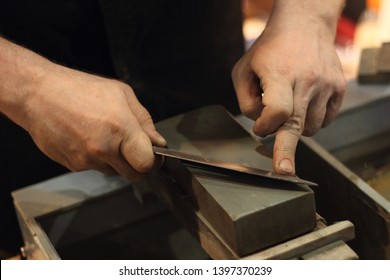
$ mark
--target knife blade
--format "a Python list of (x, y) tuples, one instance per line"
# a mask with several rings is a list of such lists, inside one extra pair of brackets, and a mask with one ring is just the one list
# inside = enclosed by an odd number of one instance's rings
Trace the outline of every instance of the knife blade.
[(249, 174), (272, 179), (290, 182), (301, 184), (305, 184), (311, 186), (319, 186), (315, 183), (307, 180), (302, 179), (297, 176), (288, 175), (280, 174), (270, 171), (248, 166), (241, 165), (236, 163), (222, 161), (218, 160), (187, 153), (175, 150), (170, 149), (165, 147), (161, 147), (153, 146), (153, 152), (157, 155), (159, 155), (178, 159), (186, 162), (198, 164), (205, 166), (210, 166), (223, 169), (242, 173)]

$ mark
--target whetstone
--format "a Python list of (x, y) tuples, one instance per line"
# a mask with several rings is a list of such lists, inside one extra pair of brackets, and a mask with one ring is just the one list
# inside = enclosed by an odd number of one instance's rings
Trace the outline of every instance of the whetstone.
[(367, 48), (362, 50), (360, 58), (357, 81), (362, 84), (375, 83), (379, 84), (390, 83), (390, 43), (384, 43), (381, 48)]
[[(246, 255), (292, 238), (314, 229), (316, 225), (316, 214), (314, 194), (308, 186), (278, 181), (255, 176), (216, 172), (183, 165), (180, 161), (167, 159), (164, 169), (173, 179), (184, 195), (188, 195), (195, 209), (200, 211), (214, 229), (232, 250), (240, 256)], [(159, 122), (156, 126), (158, 131), (165, 137), (170, 148), (189, 153), (211, 157), (220, 160), (253, 166), (272, 171), (272, 159), (265, 156), (267, 152), (261, 143), (250, 136), (222, 106), (209, 106)]]

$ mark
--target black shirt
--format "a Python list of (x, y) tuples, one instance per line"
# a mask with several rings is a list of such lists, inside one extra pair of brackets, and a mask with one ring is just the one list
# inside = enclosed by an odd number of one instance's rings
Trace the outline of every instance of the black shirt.
[(94, 0), (0, 0), (0, 32), (5, 38), (36, 52), (58, 63), (63, 64), (69, 67), (110, 76), (114, 75), (104, 24), (98, 1)]

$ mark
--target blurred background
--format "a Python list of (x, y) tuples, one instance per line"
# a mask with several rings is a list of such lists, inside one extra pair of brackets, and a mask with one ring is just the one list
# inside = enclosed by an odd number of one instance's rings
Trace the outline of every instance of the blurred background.
[[(362, 48), (380, 47), (383, 42), (390, 41), (390, 0), (347, 0), (345, 8), (339, 20), (335, 43), (347, 80), (356, 78)], [(242, 7), (244, 18), (243, 30), (247, 49), (261, 33), (265, 26), (273, 4), (273, 0), (242, 0)]]

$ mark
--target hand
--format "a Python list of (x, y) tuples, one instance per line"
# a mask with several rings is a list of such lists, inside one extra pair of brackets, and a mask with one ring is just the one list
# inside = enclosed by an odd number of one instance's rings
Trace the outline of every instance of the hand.
[[(345, 82), (339, 60), (334, 48), (334, 25), (320, 17), (316, 18), (316, 10), (307, 11), (301, 7), (294, 10), (282, 7), (274, 11), (263, 33), (233, 69), (232, 76), (240, 107), (243, 114), (255, 120), (253, 131), (260, 136), (276, 133), (273, 160), (273, 168), (278, 173), (295, 174), (295, 151), (300, 135), (310, 136), (316, 133), (320, 128), (328, 125), (335, 117), (341, 105), (345, 89)], [(301, 1), (285, 1), (285, 3), (294, 2), (297, 7)]]
[(156, 132), (152, 119), (147, 111), (138, 101), (131, 87), (121, 82), (100, 77), (77, 71), (50, 63), (42, 79), (26, 99), (27, 110), (22, 125), (30, 134), (40, 149), (49, 157), (74, 171), (93, 169), (101, 171), (107, 174), (119, 174), (131, 180), (140, 180), (143, 173), (150, 171), (153, 167), (161, 165), (161, 158), (155, 156), (152, 151), (152, 143), (163, 147), (166, 143), (162, 136)]

